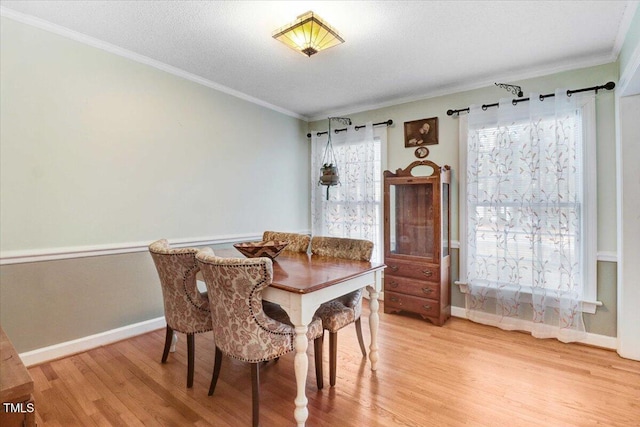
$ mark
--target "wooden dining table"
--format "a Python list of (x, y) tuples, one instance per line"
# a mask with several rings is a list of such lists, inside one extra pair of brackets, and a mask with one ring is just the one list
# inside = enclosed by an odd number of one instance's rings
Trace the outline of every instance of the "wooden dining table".
[[(263, 299), (279, 304), (289, 315), (296, 332), (294, 366), (297, 389), (295, 404), (294, 417), (298, 426), (304, 426), (308, 417), (307, 398), (305, 392), (307, 372), (309, 362), (307, 354), (308, 343), (306, 332), (316, 310), (323, 303), (356, 290), (366, 288), (370, 298), (370, 312), (369, 319), (371, 340), (369, 356), (372, 371), (376, 371), (378, 358), (377, 333), (379, 321), (379, 309), (378, 296), (382, 286), (382, 272), (385, 267), (382, 263), (359, 261), (283, 251), (273, 262), (273, 283), (263, 291)], [(224, 257), (243, 257), (234, 249), (215, 250), (216, 255)]]

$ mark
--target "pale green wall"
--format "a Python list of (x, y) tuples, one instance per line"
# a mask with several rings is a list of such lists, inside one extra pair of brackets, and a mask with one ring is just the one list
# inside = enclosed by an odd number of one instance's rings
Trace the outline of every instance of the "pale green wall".
[[(264, 229), (301, 230), (309, 229), (309, 146), (305, 122), (82, 43), (3, 17), (1, 22), (0, 67), (0, 242), (3, 255), (17, 251), (148, 242), (161, 238), (182, 239), (214, 237), (224, 235), (261, 233)], [(159, 281), (148, 253), (138, 253), (0, 266), (0, 322), (20, 352), (90, 335), (163, 315)]]
[[(162, 236), (170, 238), (186, 238), (226, 234), (260, 232), (267, 226), (292, 229), (307, 229), (309, 213), (307, 124), (303, 121), (248, 102), (99, 49), (9, 19), (3, 18), (1, 56), (1, 185), (2, 251), (146, 241)], [(256, 206), (263, 207), (256, 216)]]
[[(458, 119), (446, 115), (446, 110), (465, 108), (471, 104), (493, 103), (502, 98), (512, 97), (507, 91), (495, 86), (482, 88), (347, 115), (356, 125), (369, 121), (377, 122), (393, 119), (394, 125), (388, 129), (387, 169), (394, 171), (398, 168), (403, 168), (416, 159), (413, 149), (404, 147), (404, 122), (437, 116), (439, 120), (439, 145), (428, 146), (430, 152), (428, 159), (442, 165), (447, 164), (452, 167), (452, 240), (458, 240), (458, 178), (459, 162)], [(597, 121), (597, 150), (598, 252), (616, 252), (616, 184), (614, 92), (600, 91), (596, 100)], [(611, 81), (618, 82), (618, 62), (604, 65), (560, 73), (511, 83), (520, 85), (525, 93), (553, 93), (556, 88), (574, 89), (599, 85)], [(614, 263), (598, 262), (598, 297), (604, 304), (595, 315), (584, 315), (589, 332), (609, 336), (616, 336), (616, 271)], [(457, 286), (452, 285), (452, 301), (455, 306), (464, 307), (464, 299)], [(310, 130), (326, 130), (326, 119), (310, 123)], [(454, 250), (452, 280), (458, 279), (457, 251)]]
[(164, 312), (159, 282), (153, 262), (147, 252), (116, 255), (0, 266), (0, 317), (2, 326), (19, 352), (27, 351), (72, 340), (162, 316)]
[[(0, 323), (19, 353), (61, 343), (163, 316), (164, 311), (159, 279), (151, 257), (145, 252), (8, 265), (0, 266)], [(230, 245), (219, 245), (212, 248), (225, 247)]]

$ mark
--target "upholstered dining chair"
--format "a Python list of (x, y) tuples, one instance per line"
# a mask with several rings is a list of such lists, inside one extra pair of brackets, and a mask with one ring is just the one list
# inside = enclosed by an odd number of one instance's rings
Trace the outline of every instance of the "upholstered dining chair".
[[(216, 347), (213, 373), (209, 391), (210, 397), (214, 393), (220, 371), (223, 354), (251, 364), (253, 426), (259, 425), (259, 368), (261, 363), (278, 358), (295, 349), (295, 329), (291, 325), (272, 318), (265, 314), (262, 304), (262, 291), (271, 285), (273, 277), (273, 262), (268, 258), (218, 258), (208, 247), (197, 253), (197, 259), (206, 284), (210, 300), (211, 314)], [(314, 341), (316, 376), (322, 379), (322, 323), (316, 317), (308, 327), (307, 338)]]
[(167, 322), (165, 344), (161, 363), (166, 363), (173, 338), (174, 331), (186, 334), (187, 340), (188, 367), (187, 374), (187, 387), (191, 388), (193, 383), (195, 356), (195, 334), (213, 330), (208, 297), (206, 293), (202, 293), (197, 289), (196, 273), (200, 270), (195, 256), (199, 249), (193, 248), (171, 248), (167, 240), (163, 239), (152, 243), (149, 249), (159, 275), (163, 296), (165, 317)]
[[(289, 243), (283, 250), (292, 253), (307, 253), (308, 251), (311, 238), (309, 235), (288, 232), (268, 231), (264, 231), (262, 241), (286, 241)], [(278, 304), (267, 301), (263, 301), (263, 309), (268, 316), (287, 324), (291, 324), (285, 311)], [(318, 388), (322, 389), (322, 377), (316, 380), (318, 381)]]
[[(366, 357), (366, 350), (363, 338), (361, 325), (362, 299), (363, 289), (348, 294), (322, 304), (314, 315), (322, 319), (323, 329), (329, 331), (330, 386), (334, 386), (336, 382), (337, 360), (337, 331), (354, 322), (358, 340), (363, 357)], [(370, 261), (373, 249), (373, 243), (367, 240), (314, 236), (311, 241), (311, 251), (313, 255), (327, 256), (364, 261)]]
[(263, 240), (266, 241), (276, 240), (289, 242), (289, 244), (285, 247), (284, 251), (307, 253), (309, 246), (310, 240), (310, 236), (302, 234), (285, 232), (265, 231), (263, 234)]

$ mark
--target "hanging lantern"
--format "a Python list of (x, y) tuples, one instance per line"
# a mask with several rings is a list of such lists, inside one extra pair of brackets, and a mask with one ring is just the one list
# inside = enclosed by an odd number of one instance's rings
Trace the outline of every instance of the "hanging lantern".
[(326, 199), (329, 200), (329, 191), (330, 187), (340, 184), (337, 160), (332, 146), (331, 137), (331, 120), (337, 120), (346, 125), (351, 125), (351, 120), (347, 118), (329, 117), (329, 122), (328, 139), (323, 156), (320, 178), (319, 179), (318, 184), (327, 187), (326, 194)]
[(340, 184), (337, 166), (331, 163), (326, 163), (322, 165), (319, 183), (321, 185), (327, 186), (326, 195), (326, 199), (329, 200), (329, 188), (336, 185)]

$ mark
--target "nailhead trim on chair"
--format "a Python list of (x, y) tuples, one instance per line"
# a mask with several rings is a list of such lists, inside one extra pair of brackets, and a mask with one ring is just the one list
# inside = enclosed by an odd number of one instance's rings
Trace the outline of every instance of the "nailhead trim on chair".
[(208, 296), (202, 295), (197, 287), (196, 274), (199, 268), (196, 257), (199, 250), (195, 248), (176, 249), (171, 247), (166, 239), (161, 239), (149, 244), (149, 251), (158, 272), (163, 296), (164, 312), (167, 324), (166, 328), (165, 341), (161, 362), (166, 363), (172, 339), (175, 332), (187, 334), (187, 387), (191, 388), (193, 384), (195, 361), (195, 334), (212, 331), (213, 327)]
[[(258, 326), (264, 331), (272, 334), (285, 336), (287, 335), (291, 336), (295, 336), (295, 334), (288, 333), (284, 333), (271, 331), (263, 326), (258, 320), (252, 306), (250, 304), (249, 309), (253, 318)], [(264, 279), (256, 284), (252, 289), (250, 293), (252, 297), (255, 295), (257, 288), (261, 285), (267, 281)], [(265, 277), (266, 275), (266, 269), (263, 263), (262, 265), (262, 276)], [(253, 267), (256, 264), (245, 265)], [(291, 351), (294, 349), (292, 345)]]
[[(197, 254), (200, 250), (193, 248), (189, 248), (177, 249), (168, 247), (164, 250), (158, 251), (149, 247), (149, 252), (163, 256), (169, 256), (173, 257), (178, 256), (188, 256)], [(202, 312), (210, 312), (209, 305), (205, 308), (199, 307), (192, 299), (187, 289), (187, 279), (191, 271), (195, 270), (199, 270), (199, 266), (195, 266), (185, 273), (182, 278), (183, 282), (183, 288), (184, 294), (191, 305), (196, 309)], [(200, 329), (185, 331), (180, 328), (177, 328), (167, 322), (168, 326), (174, 331), (188, 335), (210, 332), (212, 329)], [(179, 253), (171, 253), (168, 251), (174, 251), (176, 250), (183, 250)]]
[[(203, 308), (194, 303), (187, 289), (187, 280), (189, 273), (195, 269), (196, 271), (200, 269), (197, 267), (188, 270), (183, 276), (183, 290), (187, 299), (194, 307), (196, 309), (203, 312), (210, 312), (210, 308)], [(175, 332), (183, 333), (187, 335), (203, 333), (212, 331), (209, 329), (205, 329), (186, 332), (169, 325)], [(172, 253), (166, 253), (149, 250), (154, 253), (165, 256), (167, 255), (172, 256), (176, 256), (189, 255), (192, 253), (196, 253), (198, 252), (188, 252), (176, 254)]]
[[(262, 330), (270, 334), (281, 336), (286, 336), (290, 337), (290, 343), (288, 346), (286, 351), (281, 352), (274, 356), (268, 359), (263, 358), (257, 359), (250, 359), (229, 355), (228, 356), (238, 360), (250, 363), (257, 363), (273, 359), (274, 358), (280, 357), (295, 350), (295, 339), (296, 335), (295, 331), (289, 333), (273, 331), (267, 328), (261, 323), (257, 317), (257, 313), (255, 313), (252, 305), (249, 305), (249, 311), (257, 326)], [(260, 266), (262, 273), (261, 272), (262, 279), (253, 286), (250, 292), (250, 299), (253, 299), (258, 288), (266, 282), (267, 270), (264, 262), (258, 262), (259, 258), (255, 258), (256, 262), (250, 263), (230, 265), (234, 268), (240, 267), (245, 268), (255, 268), (256, 266)], [(212, 265), (212, 262), (203, 261), (199, 258), (199, 262), (203, 262)]]
[[(258, 322), (258, 321), (251, 305), (249, 305), (250, 312), (257, 325), (263, 330), (271, 334), (283, 336), (291, 336), (291, 345), (288, 351), (281, 353), (274, 357), (280, 357), (294, 350), (294, 342), (295, 334), (274, 332), (266, 328)], [(250, 293), (252, 297), (255, 293), (257, 288), (267, 280), (263, 278), (267, 275), (265, 264), (257, 262), (256, 263), (236, 265), (232, 267), (254, 268), (255, 266), (260, 265), (263, 279), (255, 285), (253, 287)], [(257, 363), (273, 359), (249, 359), (233, 356), (235, 355), (228, 355), (228, 356), (240, 361), (252, 363)]]
[(196, 272), (200, 270), (197, 266), (191, 269), (187, 270), (187, 271), (183, 276), (183, 288), (185, 292), (185, 294), (189, 302), (197, 309), (203, 312), (210, 312), (210, 308), (208, 306), (205, 308), (199, 307), (192, 299), (187, 289), (187, 280), (189, 275), (192, 271)]

